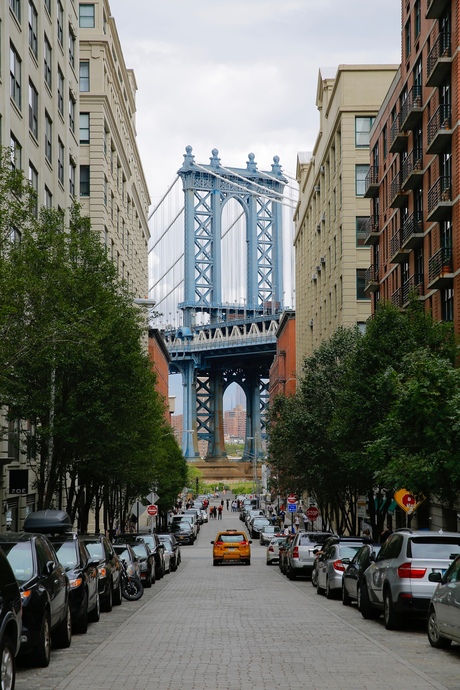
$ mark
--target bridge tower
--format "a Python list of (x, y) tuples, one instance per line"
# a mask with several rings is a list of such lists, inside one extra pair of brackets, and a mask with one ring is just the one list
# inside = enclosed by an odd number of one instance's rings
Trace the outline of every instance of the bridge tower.
[[(180, 343), (172, 357), (171, 371), (181, 372), (184, 391), (183, 420), (183, 453), (189, 459), (198, 457), (198, 439), (206, 439), (208, 443), (208, 460), (213, 462), (225, 457), (223, 421), (223, 394), (232, 381), (238, 383), (246, 394), (247, 420), (245, 458), (255, 458), (261, 449), (261, 442), (265, 436), (265, 411), (268, 398), (268, 372), (275, 350), (276, 327), (283, 304), (282, 211), (281, 201), (287, 180), (283, 175), (278, 156), (274, 157), (271, 172), (258, 171), (254, 156), (251, 152), (245, 168), (225, 168), (221, 164), (217, 149), (213, 150), (209, 165), (198, 165), (195, 161), (191, 146), (187, 146), (183, 164), (178, 173), (182, 181), (185, 200), (184, 301), (178, 305), (183, 313), (183, 325), (174, 336), (175, 344)], [(223, 256), (222, 245), (223, 230), (222, 209), (232, 199), (237, 200), (245, 219), (246, 293), (243, 304), (223, 302), (223, 277), (232, 257)]]

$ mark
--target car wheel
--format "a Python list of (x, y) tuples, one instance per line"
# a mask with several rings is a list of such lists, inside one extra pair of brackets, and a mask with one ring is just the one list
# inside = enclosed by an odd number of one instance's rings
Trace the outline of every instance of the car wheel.
[(312, 586), (316, 588), (317, 586), (317, 571), (314, 569), (313, 568), (311, 575), (311, 582)]
[(38, 642), (33, 652), (30, 656), (30, 659), (33, 664), (40, 667), (48, 667), (50, 662), (51, 640), (50, 620), (48, 611), (46, 611), (43, 618)]
[(214, 559), (213, 562), (213, 566), (217, 566), (219, 563), (220, 562), (216, 559)]
[(64, 618), (61, 622), (52, 633), (52, 639), (53, 645), (57, 648), (66, 648), (70, 647), (72, 634), (72, 625), (70, 608), (67, 603), (66, 613)]
[(98, 590), (96, 593), (96, 603), (92, 610), (89, 613), (89, 621), (92, 622), (98, 622), (100, 619), (100, 598)]
[(81, 607), (82, 611), (81, 615), (74, 621), (73, 628), (73, 632), (80, 634), (86, 634), (88, 627), (88, 595), (85, 591)]
[(250, 566), (249, 565), (251, 564), (251, 560), (249, 559), (246, 560), (246, 565)]
[(357, 606), (363, 618), (368, 620), (372, 619), (376, 619), (380, 617), (380, 613), (379, 610), (373, 608), (370, 601), (367, 586), (364, 582), (357, 588)]
[(117, 590), (114, 592), (112, 598), (113, 604), (118, 606), (122, 604), (123, 599), (122, 594), (122, 580), (121, 575), (120, 573), (119, 577)]
[(109, 584), (108, 592), (104, 598), (101, 605), (101, 610), (105, 612), (108, 612), (112, 611), (113, 603), (113, 598), (112, 583)]
[(391, 594), (388, 588), (384, 593), (383, 605), (383, 609), (384, 623), (387, 630), (395, 630), (401, 627), (402, 620), (400, 615), (396, 613), (394, 609), (394, 605), (391, 598)]
[(439, 627), (437, 619), (436, 611), (432, 608), (429, 613), (427, 624), (427, 631), (428, 639), (431, 645), (435, 648), (446, 648), (450, 646), (452, 641), (440, 635)]
[(287, 573), (287, 575), (288, 579), (292, 581), (296, 579), (296, 574), (292, 567), (289, 567)]
[(347, 591), (346, 590), (345, 585), (346, 584), (342, 583), (342, 604), (345, 606), (350, 606), (352, 601)]
[(329, 577), (326, 577), (326, 598), (330, 600), (334, 598), (335, 598), (335, 593), (333, 589), (332, 589), (330, 585), (330, 581)]
[(0, 687), (4, 690), (14, 690), (16, 673), (14, 650), (13, 644), (7, 635), (5, 635), (0, 646), (0, 665), (1, 674)]
[(143, 584), (144, 586), (144, 588), (151, 588), (152, 584), (151, 574), (150, 576), (146, 578)]
[(318, 595), (322, 595), (324, 593), (324, 589), (321, 587), (320, 587), (318, 579), (317, 578), (316, 591)]

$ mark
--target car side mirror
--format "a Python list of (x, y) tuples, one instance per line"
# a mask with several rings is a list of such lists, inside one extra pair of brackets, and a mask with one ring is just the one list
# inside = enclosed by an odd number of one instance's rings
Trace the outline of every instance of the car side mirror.
[(96, 557), (92, 557), (88, 560), (88, 564), (91, 565), (98, 566), (99, 564), (99, 559)]
[(209, 543), (214, 544), (214, 540)]
[(372, 552), (369, 556), (369, 561), (371, 562), (375, 562), (376, 560), (376, 555), (373, 553)]
[(442, 573), (437, 571), (438, 572), (434, 572), (430, 573), (428, 577), (429, 581), (438, 583), (442, 581)]
[(55, 565), (54, 561), (50, 560), (45, 565), (44, 569), (44, 573), (48, 576), (52, 573), (55, 567)]
[(349, 565), (351, 561), (351, 559), (347, 557), (340, 559), (342, 560), (342, 564), (347, 565)]
[(248, 543), (251, 544), (253, 543), (252, 540), (249, 540)]

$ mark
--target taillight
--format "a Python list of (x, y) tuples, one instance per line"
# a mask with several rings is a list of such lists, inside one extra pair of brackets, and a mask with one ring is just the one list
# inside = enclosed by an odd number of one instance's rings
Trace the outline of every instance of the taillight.
[(223, 545), (224, 542), (219, 540), (217, 541), (215, 541), (215, 545)]
[(273, 553), (274, 552), (274, 548), (271, 544), (268, 549), (268, 551)]
[(292, 554), (293, 558), (299, 558), (299, 549), (297, 545), (295, 548), (294, 546), (293, 552)]
[(403, 578), (415, 579), (419, 579), (424, 577), (427, 570), (426, 568), (418, 568), (412, 567), (412, 563), (405, 563), (398, 567), (397, 571), (398, 577)]
[(241, 542), (240, 541), (241, 546), (248, 546), (248, 542), (245, 540)]
[(333, 562), (333, 566), (335, 570), (344, 572), (346, 569), (344, 565), (340, 559), (337, 560)]

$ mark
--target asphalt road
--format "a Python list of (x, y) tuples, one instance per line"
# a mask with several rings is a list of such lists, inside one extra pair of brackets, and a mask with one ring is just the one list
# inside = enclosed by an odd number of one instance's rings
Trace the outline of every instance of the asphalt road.
[(229, 565), (213, 567), (211, 541), (219, 529), (242, 528), (236, 512), (224, 511), (223, 521), (213, 520), (203, 526), (195, 546), (182, 546), (182, 563), (179, 569), (156, 583), (139, 602), (127, 602), (102, 615), (99, 623), (91, 624), (86, 635), (74, 636), (70, 649), (53, 651), (49, 669), (19, 669), (16, 690), (85, 690), (89, 688), (119, 690), (252, 690), (304, 688), (311, 690), (383, 690), (412, 687), (419, 689), (460, 689), (460, 645), (453, 645), (448, 651), (431, 649), (423, 625), (418, 622), (401, 631), (386, 631), (382, 621), (365, 621), (354, 607), (343, 607), (341, 602), (319, 597), (307, 578), (291, 582), (281, 575), (278, 566), (266, 566), (265, 547), (252, 543), (252, 566)]

